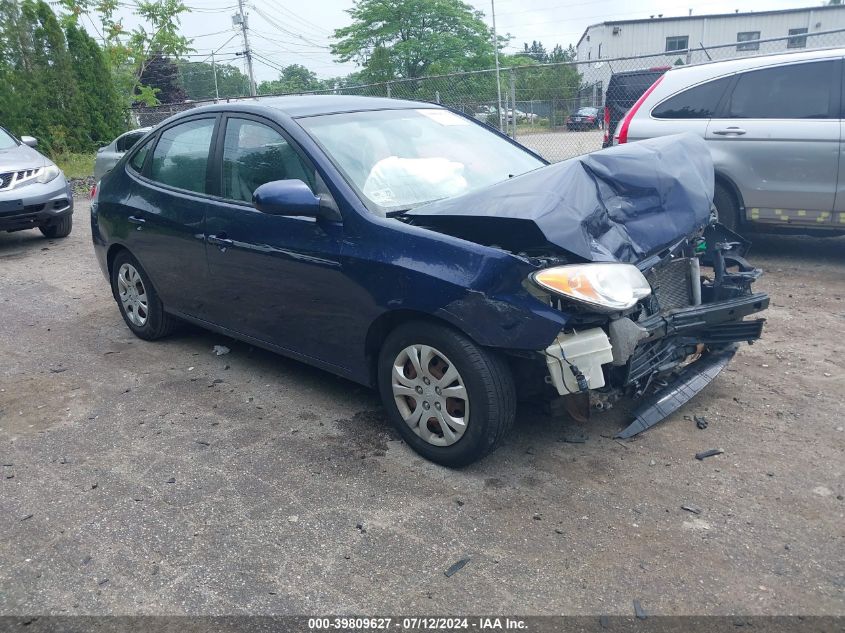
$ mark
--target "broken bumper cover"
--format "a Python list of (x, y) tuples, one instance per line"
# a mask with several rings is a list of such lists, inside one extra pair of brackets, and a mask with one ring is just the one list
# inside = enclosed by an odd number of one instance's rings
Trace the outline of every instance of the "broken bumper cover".
[[(639, 329), (639, 340), (627, 359), (620, 363), (617, 354), (620, 344), (598, 327), (575, 335), (560, 335), (544, 352), (549, 370), (549, 381), (561, 396), (583, 393), (605, 386), (619, 393), (626, 393), (645, 400), (636, 411), (634, 422), (617, 437), (628, 438), (652, 426), (680, 408), (716, 377), (735, 354), (739, 342), (752, 342), (760, 338), (765, 319), (742, 320), (747, 316), (765, 310), (770, 298), (762, 292), (720, 301), (687, 307), (648, 317), (630, 325)], [(612, 357), (608, 355), (605, 343), (614, 348)], [(685, 365), (695, 354), (700, 357)], [(663, 386), (655, 391), (654, 383), (659, 383)], [(578, 341), (582, 334), (589, 335)]]

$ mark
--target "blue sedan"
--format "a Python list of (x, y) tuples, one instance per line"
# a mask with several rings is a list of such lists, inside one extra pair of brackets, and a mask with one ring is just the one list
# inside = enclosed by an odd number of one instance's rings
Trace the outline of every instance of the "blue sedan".
[[(127, 326), (143, 340), (164, 337), (181, 319), (286, 355), (379, 390), (386, 409), (405, 441), (426, 458), (451, 467), (472, 463), (496, 447), (514, 421), (517, 396), (536, 401), (563, 398), (577, 416), (609, 405), (619, 396), (643, 397), (643, 408), (623, 436), (640, 431), (677, 408), (725, 365), (739, 342), (759, 338), (763, 321), (742, 318), (765, 308), (769, 298), (749, 289), (758, 272), (741, 257), (748, 248), (710, 219), (713, 168), (698, 138), (657, 139), (554, 165), (470, 117), (430, 103), (331, 95), (275, 98), (202, 107), (172, 117), (145, 135), (98, 184), (90, 211), (95, 251)], [(660, 399), (659, 415), (647, 398)]]

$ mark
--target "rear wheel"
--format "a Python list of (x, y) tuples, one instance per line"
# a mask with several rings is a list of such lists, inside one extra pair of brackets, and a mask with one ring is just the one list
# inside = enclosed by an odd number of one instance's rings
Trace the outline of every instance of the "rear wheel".
[(378, 371), (379, 390), (387, 412), (403, 439), (418, 453), (430, 460), (446, 466), (459, 467), (477, 461), (496, 448), (515, 418), (516, 394), (510, 369), (503, 358), (491, 351), (477, 345), (462, 334), (447, 327), (425, 322), (413, 322), (401, 326), (390, 334), (381, 349)]
[(739, 206), (733, 193), (725, 186), (717, 181), (714, 191), (714, 205), (716, 209), (717, 219), (719, 222), (732, 231), (737, 231), (739, 227)]
[(173, 329), (176, 322), (175, 318), (165, 312), (162, 303), (139, 262), (127, 251), (121, 251), (115, 258), (112, 265), (112, 289), (125, 322), (135, 335), (146, 340), (154, 340), (168, 335)]
[(39, 229), (44, 236), (50, 239), (67, 237), (72, 232), (72, 215), (66, 215), (56, 222), (46, 226), (39, 227)]

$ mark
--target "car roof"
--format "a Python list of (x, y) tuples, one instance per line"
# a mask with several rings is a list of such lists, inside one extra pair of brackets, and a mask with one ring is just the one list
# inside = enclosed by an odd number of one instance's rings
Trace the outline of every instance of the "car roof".
[(748, 70), (807, 61), (842, 58), (845, 54), (845, 48), (831, 48), (805, 51), (752, 56), (728, 60), (707, 62), (695, 65), (674, 67), (665, 73), (661, 82), (655, 87), (644, 105), (649, 104), (644, 110), (651, 110), (651, 104), (660, 102), (667, 97), (698, 83)]
[(350, 112), (394, 109), (439, 108), (437, 104), (427, 102), (378, 97), (371, 97), (344, 95), (295, 95), (297, 96), (259, 97), (252, 99), (241, 99), (227, 103), (222, 103), (189, 110), (188, 113), (195, 113), (199, 111), (227, 111), (235, 109), (245, 109), (256, 111), (271, 109), (279, 111), (293, 118)]

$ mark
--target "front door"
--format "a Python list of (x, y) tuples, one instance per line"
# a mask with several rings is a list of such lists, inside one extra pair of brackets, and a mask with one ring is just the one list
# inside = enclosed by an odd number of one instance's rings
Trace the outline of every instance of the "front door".
[(840, 124), (838, 115), (840, 60), (825, 60), (753, 70), (739, 75), (719, 117), (711, 119), (706, 134), (717, 168), (731, 176), (741, 191), (748, 221), (765, 223), (811, 225), (828, 224), (831, 220), (839, 169)]
[(252, 194), (259, 185), (275, 180), (300, 179), (316, 192), (322, 193), (315, 170), (277, 126), (259, 117), (240, 115), (227, 117), (218, 145), (220, 184), (220, 198), (210, 205), (206, 221), (206, 251), (212, 290), (209, 308), (210, 321), (234, 331), (312, 358), (324, 360), (343, 366), (334, 342), (342, 339), (336, 303), (348, 281), (342, 272), (340, 256), (342, 225), (304, 217), (290, 217), (265, 214), (252, 207)]

